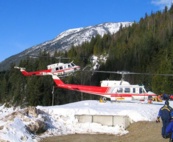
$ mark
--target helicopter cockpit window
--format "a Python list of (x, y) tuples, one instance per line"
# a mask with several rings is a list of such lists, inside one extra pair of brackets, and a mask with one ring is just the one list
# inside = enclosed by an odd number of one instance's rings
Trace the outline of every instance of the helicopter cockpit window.
[(143, 89), (141, 88), (139, 88), (139, 93), (143, 93)]
[(73, 63), (71, 63), (71, 66), (75, 66), (75, 64)]
[(124, 92), (125, 90), (125, 93), (130, 93), (130, 88), (125, 88)]
[(116, 91), (119, 93), (123, 92), (123, 90), (124, 89), (120, 88)]

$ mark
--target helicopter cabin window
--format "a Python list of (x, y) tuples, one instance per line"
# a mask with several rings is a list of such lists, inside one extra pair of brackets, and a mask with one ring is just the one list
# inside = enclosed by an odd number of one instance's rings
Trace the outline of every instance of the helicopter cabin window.
[(72, 65), (68, 64), (68, 68), (72, 67), (70, 66)]
[(62, 68), (64, 67), (60, 66), (60, 70), (64, 69)]
[(126, 93), (130, 93), (130, 88), (125, 88), (124, 92)]
[(57, 70), (59, 70), (58, 66), (56, 69)]

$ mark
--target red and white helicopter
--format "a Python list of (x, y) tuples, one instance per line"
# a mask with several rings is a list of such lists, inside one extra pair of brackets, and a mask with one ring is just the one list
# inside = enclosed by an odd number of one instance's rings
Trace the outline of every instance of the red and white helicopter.
[(71, 74), (81, 69), (80, 68), (80, 67), (76, 65), (72, 62), (68, 63), (57, 63), (48, 65), (46, 70), (41, 70), (29, 72), (26, 71), (25, 68), (16, 66), (13, 68), (19, 69), (20, 69), (20, 70), (24, 76), (37, 76), (52, 75), (52, 74), (60, 76), (66, 76)]
[[(110, 98), (111, 101), (127, 101), (140, 100), (140, 101), (152, 99), (152, 97), (156, 97), (157, 96), (155, 93), (151, 92), (147, 92), (144, 87), (145, 86), (136, 85), (132, 85), (128, 82), (123, 80), (124, 74), (127, 74), (124, 72), (118, 72), (116, 73), (122, 74), (122, 79), (119, 81), (114, 80), (110, 81), (111, 80), (105, 80), (101, 81), (101, 86), (91, 86), (83, 85), (69, 84), (65, 84), (57, 75), (53, 74), (52, 73), (52, 77), (57, 87), (75, 91), (91, 94), (98, 95), (106, 98)], [(100, 72), (102, 72), (101, 70)]]

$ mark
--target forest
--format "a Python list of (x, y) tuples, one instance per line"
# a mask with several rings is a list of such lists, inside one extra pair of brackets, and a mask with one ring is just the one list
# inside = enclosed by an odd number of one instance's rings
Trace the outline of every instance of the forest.
[[(126, 75), (124, 79), (128, 81), (132, 84), (143, 84), (147, 90), (153, 91), (157, 94), (161, 94), (165, 93), (169, 94), (173, 94), (173, 76), (160, 76), (157, 74), (173, 74), (173, 5), (169, 10), (166, 6), (163, 11), (159, 11), (155, 13), (147, 14), (138, 22), (134, 22), (130, 27), (121, 28), (116, 34), (111, 35), (107, 34), (102, 37), (100, 36), (93, 37), (91, 41), (78, 46), (73, 46), (69, 51), (63, 52), (55, 52), (54, 57), (62, 56), (67, 57), (83, 69), (87, 66), (92, 68), (92, 63), (90, 59), (92, 55), (99, 56), (101, 55), (108, 56), (106, 63), (100, 62), (99, 70), (106, 71), (125, 71), (141, 73), (150, 73), (151, 75), (142, 74), (136, 75)], [(18, 70), (14, 69), (15, 64), (12, 64), (9, 70), (0, 72), (0, 102), (8, 105), (25, 106), (33, 105), (31, 106), (41, 105), (45, 106), (52, 105), (58, 105), (83, 100), (99, 99), (99, 96), (86, 94), (77, 92), (60, 89), (55, 87), (54, 95), (54, 99), (52, 99), (52, 91), (55, 85), (51, 76), (39, 76), (25, 77)], [(65, 82), (78, 84), (99, 85), (101, 80), (109, 79), (120, 80), (122, 75), (103, 73), (97, 73), (86, 71), (79, 71), (72, 75), (61, 79)], [(56, 58), (52, 58), (49, 54), (42, 52), (38, 58), (32, 58), (28, 57), (27, 59), (20, 61), (19, 66), (24, 67), (29, 71), (33, 71), (42, 69), (46, 69), (47, 65), (58, 62)], [(62, 59), (61, 62), (71, 62)]]

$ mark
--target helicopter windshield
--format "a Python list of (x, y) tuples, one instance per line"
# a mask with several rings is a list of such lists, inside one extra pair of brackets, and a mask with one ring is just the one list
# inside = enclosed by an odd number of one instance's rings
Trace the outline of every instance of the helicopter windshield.
[(71, 63), (71, 66), (75, 66), (75, 64), (73, 63)]
[(68, 65), (69, 69), (70, 67), (74, 67), (76, 65), (73, 63), (69, 63)]

